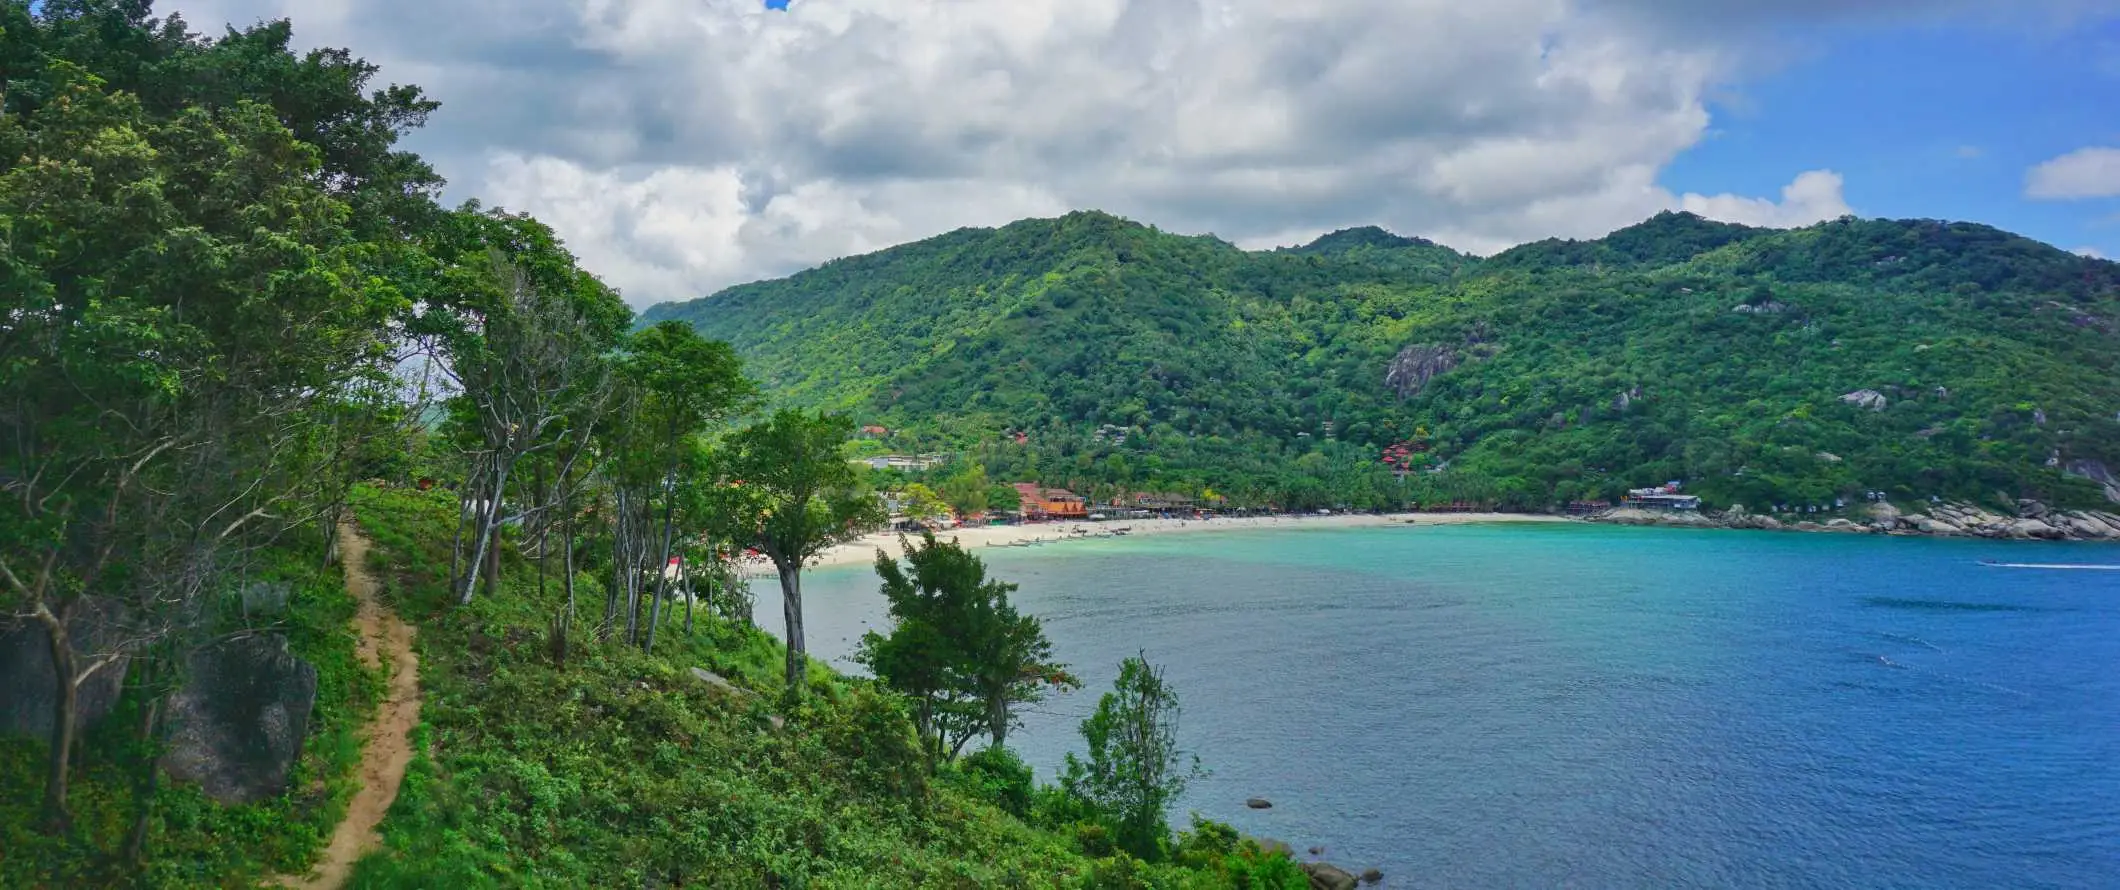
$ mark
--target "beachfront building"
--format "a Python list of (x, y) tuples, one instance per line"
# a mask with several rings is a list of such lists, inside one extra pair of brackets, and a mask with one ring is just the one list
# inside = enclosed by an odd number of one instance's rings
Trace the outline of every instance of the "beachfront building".
[(1043, 487), (1035, 483), (1015, 483), (1014, 487), (1018, 493), (1021, 511), (1026, 519), (1080, 519), (1088, 517), (1087, 500), (1065, 489)]
[(1623, 506), (1631, 508), (1670, 511), (1683, 511), (1698, 510), (1701, 505), (1700, 497), (1679, 493), (1681, 483), (1674, 481), (1658, 487), (1631, 489), (1622, 501)]
[(856, 459), (856, 462), (865, 463), (872, 469), (878, 470), (893, 469), (912, 471), (924, 470), (942, 463), (942, 455), (905, 455), (889, 454)]

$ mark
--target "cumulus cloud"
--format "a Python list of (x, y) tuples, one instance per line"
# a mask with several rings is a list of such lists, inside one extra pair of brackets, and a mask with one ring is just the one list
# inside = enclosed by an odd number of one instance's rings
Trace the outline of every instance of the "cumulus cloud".
[(2060, 200), (2120, 196), (2120, 148), (2086, 147), (2049, 160), (2030, 169), (2027, 174), (2025, 192), (2029, 198)]
[(1782, 189), (1781, 201), (1739, 196), (1727, 193), (1711, 196), (1688, 193), (1678, 201), (1680, 208), (1708, 218), (1754, 226), (1780, 228), (1799, 227), (1851, 214), (1852, 210), (1843, 198), (1843, 176), (1828, 169), (1803, 172)]
[[(193, 25), (290, 15), (302, 42), (347, 46), (383, 65), (386, 78), (423, 84), (445, 107), (413, 142), (452, 182), (452, 193), (538, 214), (636, 305), (697, 296), (727, 285), (966, 226), (1095, 207), (1185, 232), (1211, 232), (1248, 246), (1374, 223), (1481, 253), (1545, 236), (1594, 237), (1668, 208), (1761, 225), (1796, 225), (1848, 213), (1837, 173), (1804, 172), (1776, 199), (1729, 195), (1675, 195), (1658, 185), (1660, 170), (1709, 131), (1708, 100), (1742, 67), (1752, 26), (1834, 19), (1848, 4), (1825, 1), (1705, 0), (1701, 5), (1624, 0), (968, 0), (793, 0), (783, 12), (753, 0), (477, 0), (198, 0), (178, 4)], [(1885, 0), (1865, 16), (1940, 8), (1927, 0)], [(1703, 28), (1717, 16), (1748, 27)], [(2056, 9), (2082, 0), (2036, 0)]]

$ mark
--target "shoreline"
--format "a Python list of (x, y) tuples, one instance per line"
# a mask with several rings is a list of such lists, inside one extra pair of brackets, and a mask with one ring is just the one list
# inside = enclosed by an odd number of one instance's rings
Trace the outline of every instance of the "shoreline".
[[(954, 541), (971, 550), (1016, 546), (1039, 546), (1076, 541), (1113, 539), (1113, 529), (1127, 529), (1126, 537), (1251, 530), (1375, 528), (1417, 526), (1492, 523), (1549, 523), (1581, 521), (1556, 514), (1478, 513), (1407, 513), (1316, 516), (1287, 515), (1209, 519), (1079, 520), (950, 529), (935, 532), (939, 541)], [(878, 532), (832, 547), (808, 564), (812, 568), (871, 564), (879, 550), (895, 558), (903, 556), (899, 532)], [(746, 574), (772, 574), (770, 563), (759, 557), (743, 561)], [(902, 533), (911, 540), (918, 533)]]

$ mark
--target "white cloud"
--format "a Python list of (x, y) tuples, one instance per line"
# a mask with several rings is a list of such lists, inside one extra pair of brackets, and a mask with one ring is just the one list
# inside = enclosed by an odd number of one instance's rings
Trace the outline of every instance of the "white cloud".
[(2074, 248), (2072, 252), (2078, 255), (2094, 259), (2105, 259), (2106, 255), (2096, 247), (2086, 246)]
[(2120, 196), (2120, 148), (2098, 147), (2085, 147), (2041, 163), (2027, 172), (2025, 192), (2028, 197), (2042, 199), (2076, 199)]
[(1725, 194), (1710, 196), (1688, 193), (1679, 200), (1679, 208), (1712, 219), (1763, 227), (1788, 228), (1804, 226), (1853, 213), (1843, 196), (1843, 176), (1830, 170), (1816, 170), (1802, 173), (1782, 189), (1782, 201)]
[[(423, 84), (445, 106), (412, 144), (452, 180), (452, 193), (538, 214), (636, 305), (698, 296), (723, 286), (957, 228), (1092, 207), (1248, 245), (1368, 223), (1485, 253), (1537, 237), (1594, 237), (1668, 208), (1761, 225), (1796, 225), (1848, 212), (1837, 173), (1804, 172), (1776, 199), (1730, 195), (1673, 195), (1658, 184), (1659, 171), (1709, 132), (1708, 99), (1746, 65), (1747, 37), (1775, 23), (1836, 16), (1843, 3), (1803, 0), (1790, 9), (1764, 0), (1713, 0), (1714, 12), (1647, 0), (967, 0), (795, 0), (788, 12), (767, 11), (760, 0), (470, 0), (440, 4), (396, 0), (199, 0), (181, 5), (196, 24), (290, 14), (302, 43), (344, 45), (384, 66), (383, 77)], [(1890, 0), (1878, 9), (1909, 16), (1927, 0)], [(1746, 28), (1709, 27), (1735, 15)]]

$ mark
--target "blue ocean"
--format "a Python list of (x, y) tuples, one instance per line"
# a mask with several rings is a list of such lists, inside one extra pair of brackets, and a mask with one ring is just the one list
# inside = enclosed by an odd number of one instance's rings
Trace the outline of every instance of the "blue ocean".
[[(1122, 658), (1140, 651), (1165, 668), (1182, 699), (1181, 741), (1211, 773), (1194, 783), (1172, 822), (1193, 811), (1357, 871), (1378, 867), (1391, 887), (1651, 888), (1655, 887), (2120, 888), (2120, 572), (1995, 568), (1980, 562), (2120, 563), (2120, 547), (1558, 525), (1508, 524), (1207, 532), (979, 550), (995, 575), (1019, 584), (1018, 607), (1042, 616), (1058, 652), (1089, 685), (1037, 707), (1012, 743), (1049, 779)], [(806, 582), (812, 652), (838, 663), (883, 613), (870, 569), (813, 569)], [(757, 582), (760, 621), (777, 631), (778, 589)]]

